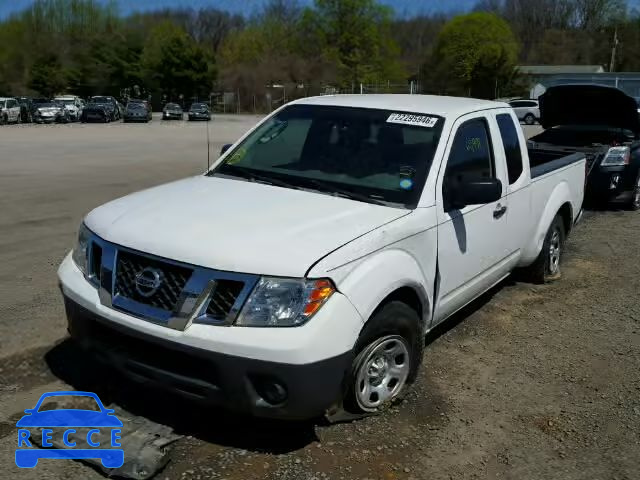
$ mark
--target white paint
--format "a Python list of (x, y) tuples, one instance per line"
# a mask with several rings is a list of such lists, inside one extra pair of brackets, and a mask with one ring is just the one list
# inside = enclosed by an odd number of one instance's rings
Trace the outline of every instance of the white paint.
[[(329, 277), (339, 290), (306, 325), (294, 328), (217, 327), (193, 324), (184, 333), (155, 325), (102, 306), (94, 288), (87, 282), (68, 257), (58, 271), (65, 294), (107, 320), (180, 343), (229, 354), (270, 361), (303, 364), (325, 359), (352, 350), (363, 325), (383, 299), (399, 287), (413, 288), (422, 302), (425, 331), (440, 322), (504, 278), (515, 267), (531, 264), (540, 252), (544, 235), (562, 204), (569, 203), (575, 219), (580, 211), (584, 190), (584, 160), (531, 181), (525, 140), (521, 128), (517, 128), (523, 153), (523, 175), (509, 186), (504, 153), (495, 115), (507, 113), (516, 121), (514, 111), (505, 104), (469, 99), (407, 95), (355, 95), (304, 99), (294, 103), (407, 111), (444, 117), (443, 130), (418, 208), (412, 211), (369, 204), (309, 192), (221, 178), (195, 177), (127, 196), (92, 211), (85, 220), (88, 227), (106, 240), (163, 257), (212, 268), (247, 273), (301, 277), (308, 271), (311, 278)], [(443, 211), (442, 182), (454, 134), (464, 121), (479, 117), (488, 121), (495, 157), (496, 175), (503, 183), (502, 198), (492, 204), (469, 206), (454, 214)], [(508, 207), (506, 215), (496, 219), (492, 214), (499, 205)], [(434, 298), (437, 266), (440, 278), (438, 297)]]

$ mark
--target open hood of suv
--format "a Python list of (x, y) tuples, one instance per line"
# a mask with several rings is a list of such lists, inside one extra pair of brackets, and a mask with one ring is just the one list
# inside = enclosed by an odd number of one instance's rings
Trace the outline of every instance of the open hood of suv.
[(579, 84), (575, 85), (561, 85), (549, 87), (539, 99), (540, 113), (540, 123), (546, 129), (561, 125), (595, 125), (606, 126), (630, 130), (636, 133), (640, 131), (640, 122), (638, 112), (638, 106), (635, 100), (617, 88), (605, 86), (588, 84)]
[(85, 220), (87, 227), (105, 240), (153, 255), (204, 267), (235, 272), (297, 277), (302, 277), (317, 260), (356, 238), (410, 213), (408, 210), (370, 204), (322, 194), (224, 178), (201, 176), (171, 183), (133, 194), (111, 202), (92, 211)]

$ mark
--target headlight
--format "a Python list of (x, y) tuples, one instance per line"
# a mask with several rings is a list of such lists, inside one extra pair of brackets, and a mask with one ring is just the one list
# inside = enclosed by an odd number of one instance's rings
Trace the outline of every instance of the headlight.
[(90, 233), (86, 226), (82, 223), (79, 230), (77, 243), (73, 251), (72, 256), (73, 260), (77, 266), (82, 272), (85, 276), (87, 273), (88, 248)]
[(244, 306), (236, 322), (239, 326), (262, 327), (289, 327), (303, 325), (314, 315), (336, 290), (330, 280), (324, 279), (316, 280), (263, 277), (258, 283)]
[(630, 161), (630, 148), (625, 146), (626, 147), (613, 147), (609, 149), (603, 160), (600, 165), (603, 166), (621, 166), (628, 165)]

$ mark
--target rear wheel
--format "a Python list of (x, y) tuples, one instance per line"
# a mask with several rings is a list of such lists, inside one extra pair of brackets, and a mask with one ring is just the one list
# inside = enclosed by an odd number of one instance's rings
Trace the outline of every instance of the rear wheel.
[(525, 123), (528, 125), (533, 125), (535, 122), (535, 117), (533, 114), (529, 113), (524, 118)]
[(8, 117), (6, 114), (0, 117), (0, 125), (7, 125), (8, 123)]
[(541, 284), (551, 282), (560, 278), (561, 274), (560, 266), (565, 242), (565, 231), (563, 221), (558, 214), (554, 219), (546, 234), (542, 249), (537, 259), (527, 270), (528, 277), (534, 283)]

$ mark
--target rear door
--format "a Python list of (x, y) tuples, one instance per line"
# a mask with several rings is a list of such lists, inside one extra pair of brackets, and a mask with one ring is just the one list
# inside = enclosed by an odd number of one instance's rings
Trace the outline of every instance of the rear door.
[[(508, 234), (507, 216), (506, 175), (503, 150), (494, 148), (493, 138), (500, 139), (495, 119), (491, 114), (478, 113), (463, 116), (455, 122), (445, 154), (445, 162), (440, 170), (437, 184), (438, 234), (438, 264), (439, 278), (438, 299), (435, 322), (443, 320), (509, 273), (509, 247), (506, 241)], [(502, 199), (483, 205), (471, 205), (459, 210), (448, 207), (447, 193), (452, 182), (463, 182), (465, 178), (497, 178), (503, 183)]]

